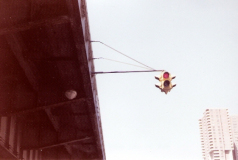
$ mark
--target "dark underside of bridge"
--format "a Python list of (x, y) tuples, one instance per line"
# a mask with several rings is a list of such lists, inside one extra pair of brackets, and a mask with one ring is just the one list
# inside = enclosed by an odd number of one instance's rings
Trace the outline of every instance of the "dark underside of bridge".
[[(94, 66), (92, 60), (92, 52), (91, 48), (86, 5), (85, 0), (0, 0), (0, 117), (0, 159), (7, 159), (44, 160), (51, 159), (105, 160), (104, 148), (99, 109), (97, 97), (97, 91), (95, 77), (89, 73), (94, 72)], [(78, 95), (73, 99), (66, 98), (65, 93), (70, 90)]]

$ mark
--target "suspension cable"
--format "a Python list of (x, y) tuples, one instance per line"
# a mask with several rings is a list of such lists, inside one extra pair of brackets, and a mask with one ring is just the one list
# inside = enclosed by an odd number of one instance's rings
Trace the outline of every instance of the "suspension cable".
[(119, 61), (106, 58), (100, 57), (98, 58), (92, 58), (95, 59), (105, 59), (106, 60), (115, 62), (129, 65), (141, 68), (148, 69), (147, 67), (140, 66), (132, 64)]
[(142, 65), (147, 67), (147, 68), (155, 70), (155, 69), (152, 68), (136, 60), (132, 58), (117, 50), (104, 43), (100, 41), (89, 41), (92, 42), (98, 42), (102, 44), (115, 51), (121, 54), (134, 61), (141, 64)]

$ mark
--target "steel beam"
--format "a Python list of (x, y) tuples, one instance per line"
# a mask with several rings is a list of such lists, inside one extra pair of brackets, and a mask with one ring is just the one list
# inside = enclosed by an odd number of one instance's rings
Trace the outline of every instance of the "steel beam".
[(57, 147), (67, 145), (73, 143), (79, 142), (83, 142), (87, 140), (91, 140), (93, 138), (91, 137), (86, 137), (84, 138), (79, 139), (63, 142), (54, 144), (46, 146), (44, 146), (37, 148), (23, 148), (23, 150), (41, 150)]
[(29, 22), (24, 24), (19, 24), (15, 26), (11, 27), (4, 28), (0, 29), (0, 35), (12, 34), (14, 33), (23, 31), (39, 27), (46, 26), (56, 25), (65, 23), (69, 23), (70, 21), (69, 17), (67, 16), (60, 16), (58, 17), (49, 19), (45, 19), (36, 21)]
[(5, 159), (17, 160), (18, 159), (17, 156), (12, 153), (5, 147), (1, 145), (0, 146), (0, 151), (1, 155), (0, 153), (0, 159), (4, 159), (7, 160)]
[(42, 110), (53, 108), (59, 107), (64, 105), (68, 105), (69, 104), (83, 102), (87, 100), (85, 98), (81, 98), (79, 99), (72, 100), (70, 101), (62, 102), (55, 104), (44, 106), (37, 107), (33, 108), (20, 111), (16, 112), (12, 112), (8, 113), (7, 112), (3, 113), (0, 113), (0, 117), (5, 116), (18, 116), (24, 114), (36, 112)]

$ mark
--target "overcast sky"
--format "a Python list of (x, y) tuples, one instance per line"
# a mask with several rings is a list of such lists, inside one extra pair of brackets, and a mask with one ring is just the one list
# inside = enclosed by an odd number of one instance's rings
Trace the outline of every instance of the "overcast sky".
[[(166, 95), (154, 86), (158, 81), (153, 77), (161, 73), (100, 74), (96, 76), (101, 113), (102, 123), (107, 160), (173, 160), (202, 160), (198, 119), (202, 117), (204, 111), (208, 108), (228, 108), (230, 115), (238, 115), (238, 0), (233, 0), (87, 0), (91, 39), (100, 41), (155, 69), (164, 69), (177, 76), (173, 81), (177, 86)], [(92, 43), (94, 58), (101, 57), (134, 64), (140, 65), (99, 43)], [(102, 59), (94, 60), (96, 71), (144, 70), (137, 67), (114, 62)]]

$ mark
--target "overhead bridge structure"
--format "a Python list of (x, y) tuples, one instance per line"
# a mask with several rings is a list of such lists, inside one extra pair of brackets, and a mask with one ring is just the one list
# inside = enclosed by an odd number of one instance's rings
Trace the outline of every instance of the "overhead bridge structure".
[(105, 153), (97, 91), (96, 81), (93, 74), (94, 70), (94, 64), (92, 58), (92, 50), (90, 42), (90, 35), (86, 4), (85, 0), (1, 0), (0, 3), (0, 160), (21, 160), (105, 160)]

